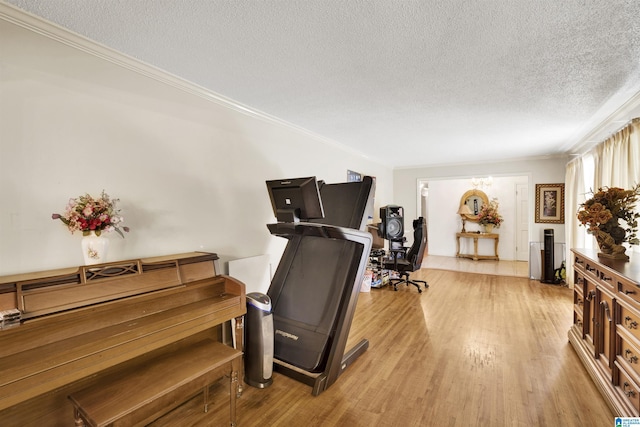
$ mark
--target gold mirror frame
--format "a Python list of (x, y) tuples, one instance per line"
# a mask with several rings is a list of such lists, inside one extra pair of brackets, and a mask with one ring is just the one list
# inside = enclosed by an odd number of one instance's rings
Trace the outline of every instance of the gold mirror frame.
[(483, 204), (488, 204), (489, 202), (488, 196), (481, 190), (474, 189), (466, 192), (463, 195), (460, 202), (460, 208), (466, 204), (469, 208), (473, 214), (462, 214), (466, 219), (468, 221), (474, 222), (478, 222), (478, 214), (480, 209)]

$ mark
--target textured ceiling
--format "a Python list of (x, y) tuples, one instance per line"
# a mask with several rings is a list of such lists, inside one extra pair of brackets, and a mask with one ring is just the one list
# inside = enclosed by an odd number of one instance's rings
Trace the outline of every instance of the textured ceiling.
[(261, 112), (271, 115), (398, 168), (559, 155), (579, 150), (616, 129), (637, 112), (632, 107), (640, 90), (640, 0), (548, 0), (530, 1), (508, 0), (413, 0), (129, 0), (7, 0), (8, 3)]

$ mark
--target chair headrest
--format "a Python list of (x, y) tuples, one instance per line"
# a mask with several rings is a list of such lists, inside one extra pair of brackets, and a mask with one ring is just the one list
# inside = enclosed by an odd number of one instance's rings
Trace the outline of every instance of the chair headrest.
[(413, 220), (413, 222), (412, 224), (414, 229), (421, 227), (424, 222), (424, 218), (422, 217), (418, 217), (417, 219)]

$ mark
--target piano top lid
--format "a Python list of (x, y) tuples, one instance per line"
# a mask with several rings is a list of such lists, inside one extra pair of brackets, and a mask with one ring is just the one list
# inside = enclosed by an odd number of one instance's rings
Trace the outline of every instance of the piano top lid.
[[(148, 258), (142, 258), (138, 260), (125, 260), (94, 265), (90, 266), (98, 268), (105, 266), (119, 264), (129, 261), (140, 261), (141, 264), (153, 264), (171, 261), (177, 261), (178, 265), (205, 261), (210, 260), (214, 261), (219, 259), (218, 255), (214, 253), (202, 252), (189, 252), (178, 254), (157, 256)], [(78, 273), (84, 266), (79, 266), (75, 267), (68, 267), (57, 269), (23, 273), (19, 273), (10, 275), (0, 276), (0, 285), (21, 282), (37, 281), (49, 277), (53, 278), (56, 277), (70, 276)]]

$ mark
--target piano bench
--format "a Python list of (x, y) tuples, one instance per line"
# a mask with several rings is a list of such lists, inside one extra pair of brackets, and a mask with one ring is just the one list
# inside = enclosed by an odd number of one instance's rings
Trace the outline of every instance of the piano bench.
[(180, 405), (202, 390), (204, 397), (204, 411), (207, 412), (209, 400), (208, 391), (211, 384), (225, 376), (230, 377), (230, 426), (236, 426), (236, 400), (240, 386), (238, 378), (243, 353), (221, 343), (209, 339), (194, 344), (168, 352), (144, 363), (132, 364), (94, 385), (74, 393), (68, 396), (74, 407), (75, 426), (88, 427), (130, 425), (146, 425)]

